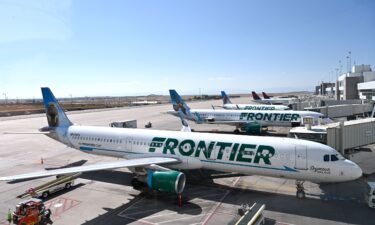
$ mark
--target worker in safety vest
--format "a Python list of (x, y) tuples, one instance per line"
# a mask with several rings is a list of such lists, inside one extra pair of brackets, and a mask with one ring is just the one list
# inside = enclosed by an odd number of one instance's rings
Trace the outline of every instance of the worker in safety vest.
[(10, 224), (12, 220), (12, 214), (10, 210), (11, 209), (8, 209), (7, 218), (7, 220), (9, 223)]

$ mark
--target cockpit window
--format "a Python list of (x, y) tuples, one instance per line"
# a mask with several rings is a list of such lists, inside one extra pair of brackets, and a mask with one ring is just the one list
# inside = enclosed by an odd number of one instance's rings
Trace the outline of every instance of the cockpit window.
[(329, 155), (324, 155), (324, 160), (325, 162), (329, 162)]
[(340, 154), (336, 154), (336, 156), (337, 156), (339, 160), (345, 160), (345, 158)]
[(338, 161), (339, 160), (336, 155), (331, 155), (331, 161)]

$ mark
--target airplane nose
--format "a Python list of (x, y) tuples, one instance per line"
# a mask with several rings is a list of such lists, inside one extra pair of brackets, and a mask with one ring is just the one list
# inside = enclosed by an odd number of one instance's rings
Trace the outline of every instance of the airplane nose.
[(361, 168), (357, 165), (356, 166), (351, 168), (351, 177), (354, 181), (355, 180), (359, 178), (362, 177), (363, 172)]

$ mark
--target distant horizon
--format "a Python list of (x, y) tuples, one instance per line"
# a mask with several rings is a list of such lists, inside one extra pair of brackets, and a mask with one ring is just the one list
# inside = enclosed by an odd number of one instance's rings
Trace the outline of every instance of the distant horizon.
[[(116, 96), (112, 95), (94, 96), (71, 96), (59, 97), (58, 95), (54, 94), (57, 99), (66, 99), (93, 98), (107, 98), (128, 97), (149, 97), (150, 95), (159, 96), (169, 96), (169, 94), (156, 94), (150, 93), (152, 94), (140, 95), (122, 95)], [(277, 94), (284, 94), (282, 95), (297, 93), (295, 94), (308, 93), (315, 93), (312, 91), (298, 91), (278, 92), (267, 92), (269, 91), (265, 92), (272, 95)], [(215, 94), (215, 93), (208, 94), (204, 93), (199, 94), (197, 93), (183, 93), (177, 92), (182, 96), (197, 96), (204, 95), (215, 96), (220, 96), (220, 92)], [(8, 98), (8, 95), (6, 100), (10, 101), (19, 100), (43, 100), (42, 96), (33, 98)], [(226, 92), (227, 95), (249, 95), (250, 99), (251, 97), (251, 91), (248, 93), (232, 93)], [(3, 94), (3, 98), (0, 98), (0, 102), (4, 102), (5, 100), (4, 96)], [(255, 91), (259, 94), (263, 93), (260, 91)]]

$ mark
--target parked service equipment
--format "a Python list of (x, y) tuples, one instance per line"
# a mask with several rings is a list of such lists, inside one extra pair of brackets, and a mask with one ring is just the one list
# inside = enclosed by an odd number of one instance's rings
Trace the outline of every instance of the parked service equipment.
[(13, 213), (13, 223), (19, 225), (27, 225), (44, 224), (48, 223), (52, 224), (52, 221), (50, 220), (51, 212), (49, 209), (46, 209), (42, 201), (42, 200), (35, 198), (31, 198), (18, 203), (16, 206), (16, 210)]
[(367, 182), (365, 192), (365, 199), (366, 205), (367, 203), (370, 208), (375, 208), (375, 182)]
[(152, 123), (150, 122), (148, 122), (145, 126), (145, 128), (151, 128), (152, 127)]
[(265, 219), (263, 213), (264, 208), (265, 210), (265, 205), (263, 204), (254, 203), (250, 208), (249, 205), (245, 204), (241, 205), (241, 208), (238, 210), (240, 215), (243, 216), (237, 221), (236, 225), (260, 225), (265, 223)]
[(31, 197), (38, 198), (46, 198), (51, 194), (64, 189), (70, 189), (74, 184), (74, 180), (82, 173), (74, 173), (76, 174), (64, 175), (60, 176), (53, 180), (38, 186), (34, 188), (31, 188), (24, 193), (16, 197), (21, 198)]
[(129, 120), (125, 121), (121, 121), (113, 122), (109, 124), (110, 127), (125, 128), (137, 128), (137, 120)]

